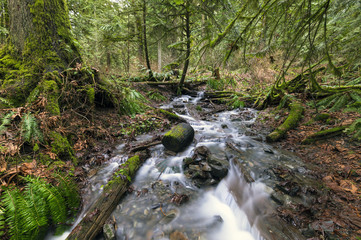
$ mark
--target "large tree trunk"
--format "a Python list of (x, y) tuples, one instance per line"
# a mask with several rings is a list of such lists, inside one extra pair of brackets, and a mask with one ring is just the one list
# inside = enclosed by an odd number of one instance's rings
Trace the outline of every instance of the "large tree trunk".
[(10, 39), (18, 54), (23, 56), (25, 60), (30, 60), (42, 64), (47, 71), (64, 69), (71, 65), (75, 65), (76, 62), (80, 62), (80, 55), (75, 45), (72, 37), (67, 5), (66, 0), (49, 0), (45, 1), (37, 0), (8, 0), (8, 5), (10, 25)]
[[(40, 89), (48, 89), (45, 81), (52, 80), (59, 75), (53, 73), (55, 71), (60, 72), (81, 62), (81, 58), (72, 35), (66, 0), (8, 0), (9, 23), (10, 37), (9, 42), (0, 52), (0, 83), (3, 90), (0, 97), (7, 98), (15, 106), (22, 105), (29, 95), (32, 90), (37, 87), (40, 82), (45, 83)], [(52, 92), (58, 92), (58, 84), (51, 82), (54, 87)], [(53, 74), (53, 77), (49, 76)]]
[(147, 24), (146, 20), (147, 16), (147, 5), (146, 0), (143, 0), (143, 31), (144, 47), (146, 62), (147, 68), (149, 72), (149, 80), (154, 80), (153, 75), (151, 68), (149, 57), (148, 49), (147, 36)]

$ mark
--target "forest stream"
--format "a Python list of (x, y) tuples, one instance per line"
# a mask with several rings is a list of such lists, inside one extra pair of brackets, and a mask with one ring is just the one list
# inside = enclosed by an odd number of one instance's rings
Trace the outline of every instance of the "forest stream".
[[(194, 239), (225, 240), (296, 239), (303, 239), (298, 231), (273, 217), (276, 205), (284, 201), (290, 201), (291, 194), (286, 195), (276, 194), (274, 189), (281, 187), (277, 171), (288, 169), (301, 180), (307, 171), (306, 167), (291, 153), (272, 148), (263, 141), (264, 137), (250, 128), (257, 116), (257, 112), (252, 109), (235, 110), (212, 113), (213, 108), (210, 103), (202, 101), (202, 92), (195, 96), (184, 95), (174, 98), (170, 104), (161, 107), (165, 109), (171, 109), (181, 117), (187, 120), (195, 130), (195, 137), (193, 143), (182, 152), (176, 154), (168, 151), (160, 144), (151, 148), (151, 157), (144, 164), (138, 172), (131, 186), (131, 191), (119, 204), (111, 216), (111, 220), (116, 230), (116, 239), (120, 240), (127, 239)], [(76, 224), (80, 221), (87, 209), (97, 198), (113, 173), (126, 159), (124, 148), (125, 144), (119, 144), (116, 156), (109, 159), (89, 181), (88, 187), (83, 195), (84, 207)], [(254, 182), (248, 183), (240, 170), (240, 165), (247, 171)], [(209, 175), (197, 177), (190, 177), (190, 171), (193, 167), (195, 171), (203, 172)], [(207, 150), (212, 162), (202, 162), (202, 155)], [(198, 165), (189, 165), (185, 171), (185, 161), (192, 158)], [(137, 141), (141, 142), (153, 137), (149, 135), (137, 136)], [(49, 237), (46, 239), (65, 239), (70, 231), (59, 237)], [(210, 112), (201, 116), (197, 108), (201, 104), (203, 113)], [(218, 164), (224, 166), (214, 169), (208, 166)], [(178, 234), (187, 238), (173, 238)]]

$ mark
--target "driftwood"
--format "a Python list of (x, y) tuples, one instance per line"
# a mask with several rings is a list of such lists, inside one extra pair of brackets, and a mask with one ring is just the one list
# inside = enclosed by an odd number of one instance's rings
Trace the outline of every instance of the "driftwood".
[(134, 178), (136, 172), (142, 164), (149, 156), (148, 152), (144, 151), (143, 152), (139, 152), (135, 155), (127, 160), (125, 163), (120, 166), (118, 170), (114, 173), (112, 178), (104, 188), (104, 190), (96, 202), (90, 207), (85, 216), (77, 226), (73, 230), (67, 238), (67, 240), (76, 240), (85, 239), (90, 240), (94, 239), (101, 230), (106, 221), (108, 220), (112, 212), (113, 212), (120, 200), (127, 190), (130, 183), (130, 179)]
[(156, 135), (151, 139), (147, 141), (142, 142), (136, 145), (132, 145), (128, 147), (128, 152), (136, 152), (148, 149), (149, 148), (155, 146), (159, 144), (161, 144), (161, 138), (163, 138), (159, 135)]

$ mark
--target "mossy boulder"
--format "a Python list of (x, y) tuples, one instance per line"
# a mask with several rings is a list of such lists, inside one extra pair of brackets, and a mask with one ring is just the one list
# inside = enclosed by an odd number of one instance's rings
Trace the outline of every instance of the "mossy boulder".
[(191, 144), (193, 140), (194, 136), (194, 130), (192, 126), (187, 123), (180, 123), (174, 127), (163, 136), (162, 143), (165, 148), (174, 152), (179, 152), (183, 150)]
[(68, 138), (63, 137), (61, 134), (54, 131), (50, 133), (52, 152), (56, 154), (60, 159), (70, 159), (75, 165), (77, 162), (77, 160), (75, 156), (74, 155), (74, 151), (67, 139)]

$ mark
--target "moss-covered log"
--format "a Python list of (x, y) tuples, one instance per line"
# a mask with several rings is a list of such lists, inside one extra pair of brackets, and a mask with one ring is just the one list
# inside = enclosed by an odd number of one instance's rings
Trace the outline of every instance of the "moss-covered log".
[(162, 144), (164, 145), (166, 149), (176, 152), (179, 152), (183, 150), (188, 146), (190, 145), (193, 140), (194, 136), (194, 130), (190, 124), (186, 123), (180, 123), (165, 134), (162, 140)]
[(182, 118), (176, 114), (163, 109), (156, 109), (156, 113), (157, 112), (163, 115), (170, 120), (174, 120), (178, 122), (188, 122), (183, 118)]
[(303, 106), (299, 103), (298, 102), (294, 102), (290, 104), (290, 112), (286, 120), (278, 127), (271, 133), (265, 139), (269, 142), (273, 142), (277, 141), (283, 137), (284, 137), (288, 130), (290, 130), (296, 127), (298, 123), (302, 118), (302, 115), (304, 110)]
[(339, 126), (337, 127), (320, 131), (313, 134), (309, 136), (301, 142), (303, 143), (301, 144), (310, 144), (314, 142), (319, 140), (331, 138), (342, 134), (343, 132), (348, 126)]
[(140, 167), (145, 160), (149, 157), (149, 153), (145, 152), (140, 152), (130, 158), (123, 164), (119, 168), (113, 175), (112, 178), (104, 188), (104, 190), (96, 202), (90, 207), (85, 216), (77, 226), (73, 230), (67, 238), (67, 240), (76, 240), (85, 239), (90, 240), (94, 239), (101, 230), (106, 221), (107, 221), (122, 197), (127, 190), (131, 179), (135, 177), (136, 172)]

